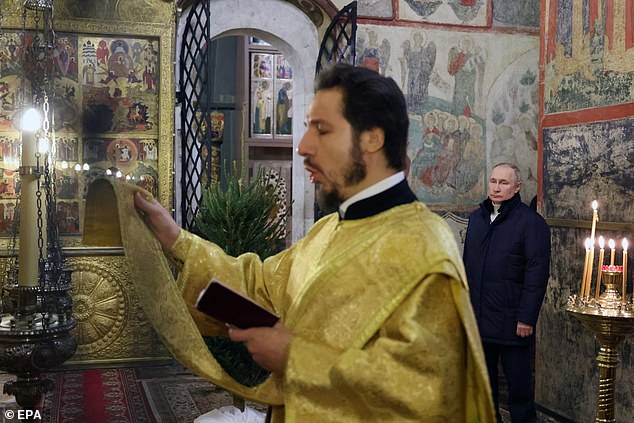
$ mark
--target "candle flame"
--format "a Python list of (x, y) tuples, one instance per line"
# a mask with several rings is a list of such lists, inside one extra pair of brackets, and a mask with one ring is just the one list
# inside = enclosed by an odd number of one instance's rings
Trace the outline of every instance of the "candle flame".
[(586, 250), (590, 250), (591, 248), (592, 243), (591, 242), (590, 238), (586, 238), (585, 242), (585, 246)]
[(605, 242), (603, 236), (600, 236), (599, 239), (599, 245), (600, 249), (604, 249)]
[(628, 247), (628, 242), (627, 238), (624, 238), (622, 242), (622, 246), (624, 251), (627, 251)]
[(24, 112), (22, 116), (21, 127), (22, 130), (28, 132), (35, 132), (40, 129), (41, 125), (41, 117), (37, 110), (33, 108), (29, 108)]
[(612, 239), (609, 240), (609, 246), (611, 250), (612, 248), (612, 251), (615, 247), (615, 241)]
[(597, 200), (593, 200), (595, 201), (592, 201), (591, 206), (594, 211), (596, 211), (598, 208), (598, 204)]

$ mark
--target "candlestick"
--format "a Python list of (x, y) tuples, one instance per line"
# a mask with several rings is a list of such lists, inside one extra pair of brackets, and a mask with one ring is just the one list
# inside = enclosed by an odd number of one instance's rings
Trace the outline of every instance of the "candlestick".
[(627, 263), (628, 253), (627, 255), (628, 242), (625, 237), (622, 242), (623, 252), (623, 260), (622, 264), (623, 268), (622, 279), (622, 289), (621, 293), (622, 299), (622, 303), (623, 307), (626, 303), (627, 283)]
[(599, 298), (600, 294), (601, 283), (602, 277), (602, 270), (604, 258), (604, 240), (603, 236), (599, 236), (599, 244), (600, 250), (598, 270), (596, 285), (595, 298), (595, 300)]
[(584, 269), (582, 281), (581, 280), (580, 298), (583, 298), (585, 293), (585, 282), (587, 278), (588, 268), (589, 264), (590, 246), (591, 245), (590, 238), (586, 238), (585, 243), (585, 248), (586, 252), (584, 262)]
[(612, 239), (609, 240), (609, 244), (611, 251), (610, 267), (614, 265), (615, 249), (615, 241)]

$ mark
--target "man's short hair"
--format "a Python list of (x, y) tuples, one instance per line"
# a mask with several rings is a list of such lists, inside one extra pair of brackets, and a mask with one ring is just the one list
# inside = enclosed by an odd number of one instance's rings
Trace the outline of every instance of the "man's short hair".
[(409, 122), (405, 98), (401, 90), (392, 78), (382, 76), (376, 72), (362, 67), (354, 67), (348, 64), (335, 64), (325, 69), (318, 75), (315, 90), (338, 89), (342, 92), (343, 109), (342, 114), (352, 127), (356, 137), (367, 130), (379, 127), (385, 132), (384, 153), (389, 166), (396, 170), (403, 170), (406, 153)]
[(501, 162), (494, 165), (491, 170), (502, 166), (509, 167), (514, 171), (515, 179), (515, 183), (521, 183), (522, 181), (522, 177), (521, 172), (518, 166), (514, 164), (507, 162)]

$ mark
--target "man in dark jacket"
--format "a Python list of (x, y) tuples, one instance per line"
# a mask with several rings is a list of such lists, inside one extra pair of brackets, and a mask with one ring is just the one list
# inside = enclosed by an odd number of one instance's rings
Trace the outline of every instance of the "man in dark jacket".
[(520, 198), (521, 174), (517, 166), (509, 163), (500, 163), (493, 167), (489, 181), (489, 196), (470, 217), (466, 237), (463, 256), (472, 303), (482, 338), (489, 375), (495, 403), (498, 422), (502, 422), (499, 412), (498, 391), (498, 362), (500, 358), (509, 389), (509, 407), (513, 423), (535, 423), (536, 419), (532, 378), (532, 357), (534, 341), (534, 330), (549, 278), (550, 252), (550, 231), (543, 218), (533, 210), (522, 203)]

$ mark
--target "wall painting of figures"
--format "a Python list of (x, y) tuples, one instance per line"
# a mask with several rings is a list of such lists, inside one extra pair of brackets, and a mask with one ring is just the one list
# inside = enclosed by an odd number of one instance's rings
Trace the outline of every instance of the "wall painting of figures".
[(569, 0), (547, 0), (544, 42), (545, 48), (544, 108), (546, 114), (565, 112), (634, 102), (634, 29), (634, 2), (627, 0), (588, 0), (580, 2)]
[(498, 78), (489, 93), (487, 100), (487, 115), (486, 128), (488, 167), (489, 171), (496, 163), (507, 162), (516, 164), (520, 169), (522, 176), (522, 184), (520, 195), (523, 201), (528, 204), (537, 193), (538, 157), (538, 133), (537, 128), (539, 104), (538, 94), (538, 64), (535, 59), (538, 55), (537, 48), (526, 53), (511, 64), (506, 69)]
[(34, 57), (36, 34), (27, 31), (23, 42), (21, 31), (6, 30), (0, 34), (0, 180), (0, 236), (9, 236), (8, 217), (13, 211), (19, 185), (16, 181), (20, 139), (17, 121), (22, 77), (22, 61), (27, 72), (35, 66), (48, 66), (53, 67), (55, 92), (53, 98), (55, 115), (56, 165), (58, 173), (60, 232), (65, 235), (80, 235), (84, 198), (89, 183), (97, 177), (108, 175), (117, 176), (144, 187), (156, 195), (158, 191), (158, 157), (159, 142), (158, 121), (159, 40), (153, 37), (87, 35), (58, 32), (52, 62), (48, 64), (39, 63)]
[[(361, 25), (358, 30), (358, 62), (394, 79), (403, 90), (406, 97), (410, 122), (408, 152), (411, 162), (411, 170), (408, 177), (411, 187), (421, 200), (436, 210), (470, 211), (486, 197), (485, 179), (491, 152), (487, 146), (495, 130), (489, 131), (486, 125), (494, 125), (489, 108), (496, 104), (504, 104), (509, 107), (495, 120), (500, 125), (507, 125), (522, 136), (519, 141), (505, 138), (498, 141), (500, 151), (505, 149), (500, 144), (504, 142), (522, 142), (533, 148), (531, 141), (537, 133), (536, 70), (526, 64), (538, 60), (538, 38), (509, 34), (485, 34), (424, 30), (398, 29), (391, 26), (388, 30), (374, 25)], [(509, 83), (524, 78), (525, 85), (514, 93), (503, 93)], [(527, 168), (536, 167), (537, 153), (531, 149), (531, 157), (524, 160)], [(499, 64), (492, 67), (488, 63)]]
[(544, 134), (543, 166), (544, 170), (543, 188), (544, 196), (543, 210), (545, 217), (574, 220), (588, 220), (591, 201), (596, 199), (600, 204), (602, 221), (621, 222), (633, 222), (634, 210), (634, 177), (631, 170), (634, 166), (634, 119), (624, 119), (598, 123), (545, 129)]
[(487, 26), (488, 14), (490, 0), (399, 0), (399, 18), (402, 20), (408, 20), (422, 22), (452, 24), (468, 26)]

